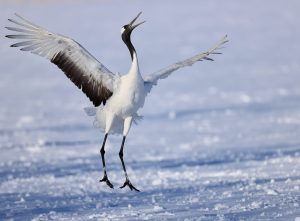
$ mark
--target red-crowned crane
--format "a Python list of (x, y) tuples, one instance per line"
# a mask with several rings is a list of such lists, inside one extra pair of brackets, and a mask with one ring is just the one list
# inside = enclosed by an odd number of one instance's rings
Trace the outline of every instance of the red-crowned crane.
[(123, 157), (124, 143), (133, 122), (137, 121), (141, 117), (136, 113), (144, 104), (145, 98), (152, 88), (159, 80), (167, 77), (173, 72), (180, 68), (193, 65), (195, 62), (205, 60), (213, 60), (207, 56), (214, 54), (220, 54), (217, 50), (221, 48), (227, 41), (227, 36), (223, 37), (217, 44), (208, 50), (143, 77), (140, 72), (138, 59), (136, 51), (131, 41), (131, 36), (133, 29), (145, 22), (134, 23), (141, 14), (140, 12), (129, 24), (123, 26), (121, 30), (121, 38), (128, 48), (131, 56), (132, 63), (130, 69), (127, 74), (121, 76), (110, 71), (77, 42), (65, 36), (53, 33), (31, 22), (16, 14), (18, 20), (10, 19), (8, 20), (18, 26), (5, 28), (18, 33), (5, 36), (12, 39), (20, 39), (21, 41), (10, 46), (21, 47), (21, 51), (28, 51), (46, 58), (59, 67), (65, 74), (76, 86), (82, 90), (94, 105), (94, 107), (85, 109), (87, 113), (95, 116), (98, 126), (104, 131), (104, 139), (100, 150), (103, 166), (104, 175), (100, 182), (105, 182), (109, 187), (113, 188), (112, 184), (108, 178), (106, 169), (105, 158), (105, 144), (109, 134), (118, 133), (123, 135), (119, 156), (122, 164), (126, 179), (121, 188), (128, 186), (131, 190), (140, 191), (133, 186), (129, 179)]

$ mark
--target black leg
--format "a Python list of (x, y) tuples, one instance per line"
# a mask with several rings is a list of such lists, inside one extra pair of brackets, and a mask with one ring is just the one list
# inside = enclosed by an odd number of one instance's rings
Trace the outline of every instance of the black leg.
[(105, 161), (104, 154), (105, 156), (105, 145), (107, 138), (108, 134), (105, 134), (105, 136), (103, 142), (102, 147), (100, 151), (101, 156), (103, 165), (104, 175), (102, 179), (101, 178), (100, 182), (106, 182), (107, 185), (111, 188), (113, 188), (113, 186), (109, 180), (107, 176)]
[(123, 153), (124, 145), (126, 137), (127, 136), (123, 136), (122, 142), (119, 154), (119, 156), (121, 160), (123, 168), (125, 174), (126, 180), (122, 186), (119, 188), (125, 188), (123, 187), (127, 186), (132, 190), (136, 190), (134, 191), (140, 192), (139, 190), (132, 185), (128, 177), (125, 165), (123, 158)]

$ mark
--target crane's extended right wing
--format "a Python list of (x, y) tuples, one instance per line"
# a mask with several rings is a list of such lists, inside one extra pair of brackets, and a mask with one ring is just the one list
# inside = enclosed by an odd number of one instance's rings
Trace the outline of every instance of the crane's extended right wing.
[(95, 58), (83, 47), (78, 43), (70, 38), (59, 34), (53, 33), (31, 22), (16, 14), (19, 20), (9, 19), (10, 22), (18, 26), (14, 27), (6, 27), (8, 30), (17, 32), (17, 34), (6, 35), (6, 37), (19, 40), (20, 41), (10, 46), (13, 47), (21, 47), (21, 51), (29, 51), (40, 56), (45, 57), (60, 68), (65, 74), (78, 88), (82, 90), (94, 105), (99, 106), (102, 102), (105, 106), (106, 101), (111, 97), (114, 91), (114, 88), (119, 79), (119, 75), (114, 74)]
[(212, 61), (214, 60), (208, 57), (209, 55), (218, 54), (223, 54), (219, 52), (216, 51), (219, 49), (223, 48), (223, 46), (227, 41), (228, 43), (227, 36), (226, 34), (215, 46), (204, 52), (198, 54), (192, 57), (182, 61), (180, 61), (174, 64), (162, 69), (155, 72), (144, 77), (145, 85), (146, 89), (147, 88), (148, 92), (150, 91), (153, 85), (157, 85), (158, 80), (161, 79), (167, 78), (171, 73), (183, 67), (188, 66), (192, 66), (195, 62), (199, 61), (208, 60)]

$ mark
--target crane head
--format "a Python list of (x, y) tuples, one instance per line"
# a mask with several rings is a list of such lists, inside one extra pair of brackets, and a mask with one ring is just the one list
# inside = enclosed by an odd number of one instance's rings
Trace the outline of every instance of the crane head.
[(141, 23), (134, 24), (135, 22), (141, 14), (143, 12), (140, 12), (131, 22), (123, 26), (121, 30), (121, 33), (123, 41), (125, 42), (125, 41), (130, 39), (131, 32), (138, 26), (144, 23), (146, 21), (139, 22)]

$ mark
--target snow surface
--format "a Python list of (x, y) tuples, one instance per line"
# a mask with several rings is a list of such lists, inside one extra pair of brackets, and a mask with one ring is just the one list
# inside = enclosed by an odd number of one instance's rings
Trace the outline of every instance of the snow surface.
[[(193, 0), (189, 1), (146, 1), (142, 0), (126, 1), (0, 1), (0, 37), (9, 33), (2, 27), (10, 25), (7, 20), (15, 12), (53, 31), (72, 37), (82, 44), (111, 70), (126, 73), (130, 64), (130, 56), (120, 37), (120, 28), (140, 11), (147, 22), (135, 31), (133, 38), (143, 73), (148, 73), (209, 48), (226, 33), (230, 40), (222, 55), (216, 55), (214, 62), (206, 61), (176, 72), (166, 80), (161, 81), (149, 97), (143, 110), (144, 120), (131, 130), (125, 149), (125, 158), (132, 183), (143, 192), (138, 193), (116, 188), (112, 190), (98, 181), (102, 176), (102, 171), (99, 150), (103, 135), (92, 126), (92, 119), (85, 115), (83, 108), (90, 105), (88, 99), (54, 66), (45, 59), (7, 47), (13, 42), (2, 37), (0, 43), (0, 68), (1, 72), (0, 91), (0, 220), (293, 220), (300, 220), (300, 28), (300, 2), (296, 0), (210, 1)], [(124, 183), (124, 177), (118, 154), (121, 137), (110, 136), (108, 141), (106, 157), (109, 177), (116, 187)]]

